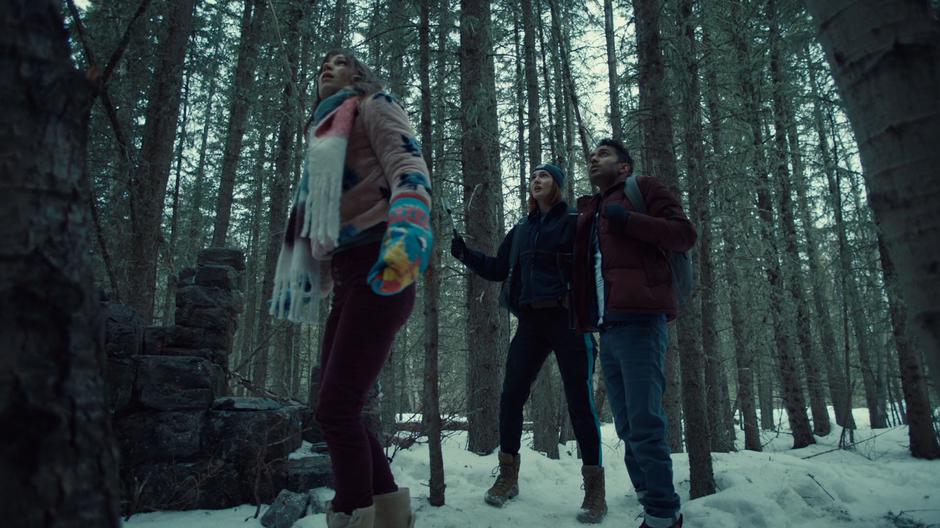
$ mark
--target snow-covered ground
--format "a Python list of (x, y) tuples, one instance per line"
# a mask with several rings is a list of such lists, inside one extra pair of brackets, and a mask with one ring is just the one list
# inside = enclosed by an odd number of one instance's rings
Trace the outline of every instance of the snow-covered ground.
[[(674, 477), (688, 527), (726, 528), (749, 527), (860, 527), (940, 527), (940, 461), (920, 461), (909, 457), (907, 429), (903, 427), (873, 431), (867, 428), (867, 409), (855, 410), (857, 448), (853, 451), (836, 450), (840, 428), (813, 446), (798, 450), (790, 450), (792, 440), (787, 434), (763, 433), (764, 452), (741, 451), (729, 454), (713, 453), (714, 470), (718, 493), (690, 502), (688, 455), (674, 453)], [(492, 484), (497, 455), (480, 456), (467, 452), (465, 433), (446, 438), (444, 446), (446, 505), (438, 508), (427, 504), (428, 452), (425, 444), (397, 453), (392, 466), (399, 485), (411, 488), (418, 528), (513, 527), (584, 528), (574, 517), (582, 498), (580, 466), (573, 441), (562, 451), (561, 460), (552, 460), (523, 447), (519, 496), (499, 510), (482, 503), (483, 492)], [(617, 438), (612, 424), (603, 424), (602, 432), (609, 513), (602, 526), (639, 527), (642, 509), (636, 499), (623, 464), (623, 445)], [(249, 505), (216, 511), (161, 512), (135, 515), (124, 525), (133, 528), (260, 528), (254, 506)], [(293, 528), (325, 528), (324, 514), (302, 518)], [(325, 500), (331, 498), (331, 490), (319, 490)]]

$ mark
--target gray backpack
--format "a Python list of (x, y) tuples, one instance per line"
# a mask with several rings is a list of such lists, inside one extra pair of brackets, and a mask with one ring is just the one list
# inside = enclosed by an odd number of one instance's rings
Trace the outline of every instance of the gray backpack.
[[(692, 265), (688, 252), (680, 252), (663, 250), (666, 256), (672, 275), (674, 289), (680, 306), (685, 305), (691, 297), (695, 286)], [(625, 180), (625, 192), (637, 211), (643, 214), (647, 213), (646, 204), (636, 180), (636, 176), (632, 175)]]

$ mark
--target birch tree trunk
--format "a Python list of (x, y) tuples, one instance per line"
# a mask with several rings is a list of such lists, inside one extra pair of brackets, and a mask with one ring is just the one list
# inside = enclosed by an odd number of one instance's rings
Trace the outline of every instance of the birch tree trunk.
[(936, 301), (940, 296), (940, 219), (936, 212), (936, 204), (940, 199), (940, 179), (935, 177), (940, 158), (937, 140), (940, 134), (940, 25), (926, 0), (807, 0), (806, 5), (816, 22), (819, 38), (825, 50), (856, 136), (872, 207), (889, 257), (896, 266), (900, 292), (907, 308), (913, 341), (930, 360), (935, 381), (940, 382), (940, 310)]

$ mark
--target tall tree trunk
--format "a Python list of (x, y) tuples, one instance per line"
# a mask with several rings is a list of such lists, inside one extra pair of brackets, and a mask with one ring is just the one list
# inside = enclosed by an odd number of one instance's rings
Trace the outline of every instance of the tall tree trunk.
[(882, 406), (877, 397), (875, 374), (871, 360), (871, 351), (869, 339), (867, 317), (861, 304), (861, 296), (849, 246), (847, 228), (844, 217), (844, 210), (842, 198), (842, 169), (834, 165), (833, 171), (827, 172), (828, 188), (833, 209), (838, 239), (839, 261), (843, 287), (843, 300), (854, 335), (860, 370), (862, 375), (862, 383), (872, 428), (883, 428), (887, 426)]
[[(773, 207), (770, 194), (770, 182), (768, 174), (768, 165), (765, 157), (758, 96), (749, 68), (747, 43), (741, 31), (734, 31), (732, 37), (739, 64), (744, 68), (741, 87), (744, 95), (745, 111), (751, 129), (753, 144), (752, 148), (754, 163), (757, 174), (756, 188), (758, 214), (761, 224), (761, 237), (765, 246), (763, 257), (765, 275), (770, 288), (771, 297), (770, 310), (773, 324), (774, 342), (782, 398), (786, 410), (791, 431), (794, 436), (794, 448), (804, 447), (815, 442), (812, 433), (799, 380), (798, 366), (793, 352), (785, 315), (785, 293), (780, 262), (780, 255), (774, 229)], [(737, 19), (736, 12), (731, 18)]]
[[(563, 34), (557, 4), (557, 0), (547, 0), (551, 13), (553, 35), (556, 43), (560, 50), (564, 86), (568, 96), (567, 101), (570, 105), (569, 110), (573, 110), (576, 118), (582, 153), (582, 161), (587, 162), (591, 149), (587, 139), (587, 130), (583, 123), (581, 115), (579, 100), (571, 71), (571, 64), (569, 39)], [(573, 165), (569, 165), (569, 174), (573, 175)], [(573, 138), (570, 143), (574, 143)]]
[(927, 381), (920, 361), (907, 333), (905, 307), (897, 292), (897, 272), (883, 243), (879, 240), (879, 250), (889, 303), (894, 339), (897, 351), (906, 413), (906, 422), (909, 427), (909, 434), (911, 454), (916, 458), (933, 459), (940, 458), (940, 448), (933, 426), (930, 402), (927, 391)]
[(188, 214), (185, 257), (190, 258), (196, 255), (197, 251), (203, 247), (203, 213), (202, 209), (205, 196), (205, 183), (209, 133), (211, 124), (214, 118), (213, 109), (217, 85), (217, 69), (214, 63), (209, 72), (210, 77), (207, 97), (206, 110), (200, 141), (199, 153), (193, 186), (192, 198), (188, 207)]
[(171, 5), (164, 26), (164, 31), (157, 48), (158, 61), (149, 90), (145, 129), (143, 133), (140, 162), (130, 187), (132, 212), (130, 250), (128, 261), (128, 303), (141, 314), (148, 325), (153, 315), (156, 280), (156, 264), (160, 240), (164, 201), (168, 180), (179, 111), (185, 52), (192, 29), (195, 0), (181, 0)]
[[(760, 415), (761, 429), (766, 430), (776, 430), (776, 424), (774, 414), (775, 408), (773, 395), (774, 391), (773, 379), (768, 373), (768, 369), (765, 364), (766, 358), (760, 358), (752, 364), (756, 367), (755, 371), (758, 377), (758, 401), (760, 409)], [(762, 323), (766, 326), (766, 320)]]
[[(847, 389), (840, 370), (837, 366), (837, 349), (830, 310), (829, 312), (831, 285), (826, 279), (826, 274), (821, 268), (818, 242), (819, 236), (813, 222), (806, 192), (807, 185), (792, 100), (788, 98), (788, 120), (787, 129), (788, 143), (792, 161), (794, 186), (797, 194), (796, 210), (799, 214), (803, 230), (803, 249), (807, 256), (809, 270), (810, 284), (814, 313), (812, 319), (816, 321), (822, 345), (821, 350), (826, 360), (820, 359), (820, 350), (813, 354), (811, 361), (804, 357), (804, 364), (813, 366), (807, 369), (807, 378), (809, 383), (809, 370), (814, 370), (824, 402), (826, 389), (821, 376), (826, 375), (826, 384), (829, 388), (838, 424), (843, 426), (845, 422), (840, 420)], [(818, 411), (814, 411), (814, 424)], [(816, 435), (823, 435), (817, 429)]]
[(619, 79), (617, 71), (617, 57), (615, 45), (615, 36), (613, 20), (613, 11), (612, 0), (604, 0), (605, 28), (605, 39), (607, 58), (610, 107), (610, 117), (612, 137), (622, 141), (623, 137), (621, 112), (619, 90)]
[(184, 147), (187, 142), (187, 135), (186, 128), (188, 120), (191, 75), (186, 75), (184, 86), (184, 92), (182, 106), (182, 115), (180, 123), (175, 157), (176, 163), (173, 194), (172, 199), (172, 210), (169, 229), (170, 233), (169, 240), (166, 246), (164, 256), (168, 265), (167, 276), (167, 281), (162, 309), (162, 326), (172, 326), (177, 277), (175, 264), (178, 260), (177, 246), (180, 209), (180, 195)]
[[(717, 309), (714, 297), (714, 276), (711, 251), (710, 184), (706, 175), (697, 44), (695, 33), (696, 23), (692, 20), (693, 0), (680, 0), (678, 7), (678, 27), (680, 43), (676, 58), (682, 63), (677, 76), (681, 85), (682, 114), (686, 120), (683, 124), (683, 144), (688, 182), (690, 215), (699, 232), (696, 248), (691, 252), (699, 281), (698, 293), (685, 307), (679, 323), (680, 332), (699, 333), (701, 349), (695, 351), (701, 354), (702, 382), (701, 390), (705, 397), (706, 413), (698, 419), (706, 423), (690, 424), (690, 415), (685, 415), (689, 429), (704, 425), (708, 428), (710, 451), (728, 452), (733, 449), (734, 431), (725, 429), (724, 415), (730, 404), (722, 399), (718, 381), (722, 378), (714, 315)], [(688, 319), (690, 323), (687, 327), (682, 319)]]
[(229, 100), (229, 118), (222, 158), (219, 192), (217, 198), (216, 213), (211, 245), (215, 247), (225, 246), (230, 222), (235, 180), (250, 108), (254, 99), (253, 95), (255, 83), (255, 67), (268, 0), (245, 0), (241, 37)]
[(685, 452), (683, 441), (682, 396), (678, 339), (675, 332), (669, 332), (669, 343), (665, 360), (666, 389), (663, 399), (664, 411), (667, 418), (667, 440), (671, 453), (678, 453)]
[(781, 34), (775, 0), (768, 2), (770, 54), (770, 65), (772, 84), (773, 118), (775, 148), (774, 152), (776, 192), (785, 248), (783, 268), (796, 312), (795, 326), (813, 418), (813, 432), (820, 436), (828, 435), (831, 428), (825, 396), (819, 374), (819, 369), (811, 333), (811, 322), (803, 290), (804, 283), (797, 240), (789, 172), (787, 162), (787, 126), (792, 117), (788, 115), (785, 91), (787, 87), (780, 50)]
[(528, 139), (529, 171), (542, 161), (542, 144), (540, 122), (541, 110), (538, 81), (535, 40), (535, 23), (533, 19), (533, 9), (532, 0), (520, 0), (520, 8), (522, 12), (523, 32), (523, 50), (526, 93), (528, 117)]
[[(460, 27), (460, 103), (461, 125), (464, 132), (462, 140), (462, 159), (464, 182), (465, 223), (468, 237), (478, 248), (493, 255), (502, 238), (500, 163), (496, 101), (495, 72), (491, 31), (491, 8), (489, 0), (461, 0)], [(467, 280), (467, 316), (468, 369), (467, 413), (469, 430), (468, 450), (477, 453), (488, 453), (498, 446), (498, 401), (493, 395), (498, 394), (501, 377), (501, 358), (504, 354), (505, 344), (501, 330), (504, 325), (498, 301), (499, 285), (470, 274)]]
[[(559, 45), (553, 32), (552, 34), (550, 59), (552, 67), (551, 85), (546, 87), (546, 91), (552, 91), (554, 99), (552, 107), (554, 111), (552, 114), (554, 118), (553, 127), (554, 146), (555, 150), (553, 154), (554, 162), (563, 168), (567, 168), (569, 151), (565, 138), (565, 98), (562, 78), (563, 78), (560, 54), (555, 50)], [(545, 49), (543, 42), (543, 54)]]
[(527, 194), (529, 165), (526, 154), (527, 149), (525, 131), (526, 133), (526, 116), (527, 98), (521, 57), (523, 52), (520, 40), (520, 34), (522, 30), (519, 14), (517, 10), (513, 10), (514, 24), (514, 49), (516, 58), (514, 86), (515, 90), (516, 124), (517, 139), (516, 148), (519, 175), (518, 196), (520, 201), (519, 211), (520, 215), (525, 215), (527, 208)]
[(532, 388), (532, 396), (529, 400), (528, 405), (533, 423), (533, 450), (543, 453), (549, 458), (555, 460), (559, 459), (558, 443), (560, 430), (556, 412), (558, 388), (552, 375), (553, 365), (553, 358), (547, 358)]
[[(432, 226), (434, 239), (438, 241), (434, 246), (430, 262), (424, 277), (424, 351), (425, 349), (422, 406), (422, 420), (428, 440), (430, 473), (429, 480), (429, 503), (433, 506), (443, 506), (445, 502), (445, 491), (444, 470), (441, 439), (441, 423), (439, 393), (439, 310), (441, 286), (440, 276), (443, 241), (440, 200), (432, 200)], [(421, 131), (423, 154), (430, 171), (429, 177), (433, 177), (436, 167), (432, 152), (433, 146), (430, 71), (430, 0), (420, 0), (419, 48), (419, 72), (421, 96)]]
[[(255, 333), (260, 317), (267, 317), (266, 313), (257, 307), (264, 302), (259, 297), (257, 275), (258, 277), (261, 249), (266, 239), (262, 239), (260, 231), (263, 219), (263, 202), (264, 182), (266, 173), (265, 166), (267, 159), (266, 143), (271, 137), (266, 125), (262, 124), (253, 172), (255, 178), (252, 199), (252, 217), (250, 225), (248, 248), (249, 257), (247, 261), (244, 284), (246, 301), (239, 330), (240, 345), (234, 361), (230, 364), (230, 368), (235, 369), (244, 364), (251, 355), (255, 345)], [(239, 374), (247, 376), (247, 372), (240, 370)]]
[[(633, 0), (636, 24), (639, 72), (641, 128), (643, 132), (643, 147), (646, 173), (663, 181), (678, 198), (678, 174), (673, 146), (674, 142), (672, 119), (666, 102), (665, 69), (660, 32), (660, 14), (662, 7), (660, 0)], [(679, 316), (679, 353), (682, 384), (682, 405), (686, 428), (685, 441), (689, 456), (691, 476), (691, 496), (695, 498), (715, 493), (705, 402), (702, 355), (698, 338), (698, 314), (688, 305)]]
[[(800, 180), (802, 174), (797, 172), (797, 189), (802, 211), (802, 222), (806, 227), (807, 253), (809, 257), (810, 272), (814, 280), (814, 301), (822, 336), (823, 349), (828, 351), (826, 364), (828, 380), (837, 424), (843, 427), (854, 428), (855, 424), (851, 411), (851, 397), (847, 378), (841, 364), (828, 307), (830, 303), (825, 297), (824, 292), (832, 292), (823, 279), (825, 275), (821, 269), (821, 258), (818, 254), (815, 234), (808, 204), (805, 195), (805, 187)], [(815, 68), (807, 47), (806, 53), (813, 106), (814, 124), (818, 141), (818, 149), (823, 161), (823, 172), (827, 174), (835, 170), (820, 107), (820, 96), (816, 79)]]
[[(543, 24), (537, 24), (540, 49), (541, 52), (542, 80), (544, 84), (545, 104), (543, 108), (547, 109), (549, 130), (548, 134), (550, 146), (550, 157), (553, 163), (560, 163), (561, 159), (560, 148), (561, 140), (557, 137), (561, 134), (559, 126), (555, 117), (556, 112), (551, 109), (557, 109), (557, 104), (553, 105), (553, 93), (548, 71), (548, 62), (543, 28)], [(539, 18), (541, 21), (541, 0), (537, 0)], [(554, 95), (555, 103), (559, 100), (557, 90)], [(552, 54), (553, 63), (557, 63), (557, 56)]]
[(349, 42), (349, 28), (350, 24), (349, 7), (347, 0), (336, 0), (333, 14), (332, 25), (332, 37), (328, 41), (330, 48), (338, 48), (343, 47)]
[(0, 130), (4, 193), (3, 265), (0, 269), (0, 326), (5, 344), (0, 374), (0, 424), (5, 436), (0, 462), (0, 486), (5, 496), (0, 512), (11, 526), (50, 527), (120, 526), (117, 451), (111, 430), (103, 372), (105, 357), (99, 332), (103, 323), (87, 257), (90, 245), (82, 180), (87, 178), (85, 163), (92, 85), (71, 65), (68, 41), (58, 2), (38, 0), (6, 2), (0, 13), (0, 67), (5, 73), (0, 81), (5, 107)]
[[(285, 228), (289, 205), (288, 201), (292, 175), (291, 166), (293, 144), (300, 122), (294, 91), (297, 82), (299, 38), (299, 24), (305, 13), (300, 0), (289, 0), (284, 18), (287, 22), (285, 34), (286, 44), (283, 49), (287, 62), (285, 71), (282, 71), (282, 97), (279, 114), (281, 118), (278, 127), (277, 145), (273, 170), (274, 174), (270, 196), (270, 219), (267, 231), (269, 235), (265, 254), (264, 269), (261, 292), (262, 306), (272, 295), (275, 270)], [(252, 370), (252, 380), (258, 387), (265, 387), (267, 383), (269, 363), (270, 335), (272, 331), (272, 324), (277, 324), (266, 313), (261, 315), (258, 328), (254, 362)], [(275, 350), (275, 354), (282, 355), (287, 351)]]
[[(716, 391), (707, 389), (705, 365), (708, 360), (702, 348), (703, 334), (710, 330), (703, 327), (701, 297), (695, 296), (682, 308), (678, 322), (680, 355), (682, 372), (682, 406), (686, 428), (685, 444), (688, 449), (692, 484), (690, 492), (692, 499), (715, 493), (715, 483), (710, 452), (717, 439), (711, 437), (716, 429), (720, 429), (720, 407), (715, 400)], [(678, 22), (681, 62), (676, 68), (680, 86), (680, 98), (682, 102), (684, 155), (688, 180), (690, 213), (693, 224), (707, 232), (706, 216), (708, 183), (705, 179), (705, 153), (702, 138), (702, 116), (698, 72), (698, 44), (695, 38), (695, 24), (692, 19), (693, 0), (680, 0), (678, 7)], [(693, 268), (701, 269), (702, 253), (702, 246), (697, 246), (691, 253)], [(638, 10), (638, 18), (645, 14)], [(706, 250), (710, 249), (710, 243), (706, 242)]]
[(940, 199), (940, 180), (934, 176), (940, 161), (936, 140), (940, 135), (940, 46), (940, 25), (926, 0), (831, 0), (807, 0), (806, 4), (815, 21), (857, 140), (871, 203), (887, 252), (897, 269), (901, 296), (908, 310), (913, 342), (930, 360), (935, 381), (940, 382), (940, 311), (936, 301), (940, 296), (940, 258), (936, 249), (940, 244), (940, 216), (936, 215), (936, 204)]

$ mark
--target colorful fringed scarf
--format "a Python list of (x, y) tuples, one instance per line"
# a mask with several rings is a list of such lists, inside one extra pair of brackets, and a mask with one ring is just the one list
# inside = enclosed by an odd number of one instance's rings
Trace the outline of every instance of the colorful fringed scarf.
[(339, 214), (344, 166), (349, 136), (356, 116), (359, 99), (351, 90), (343, 90), (320, 102), (316, 110), (308, 138), (301, 180), (296, 191), (276, 269), (270, 311), (275, 318), (285, 318), (294, 322), (317, 323), (320, 291), (320, 264), (316, 257), (322, 258), (335, 248), (339, 234), (340, 218)]

